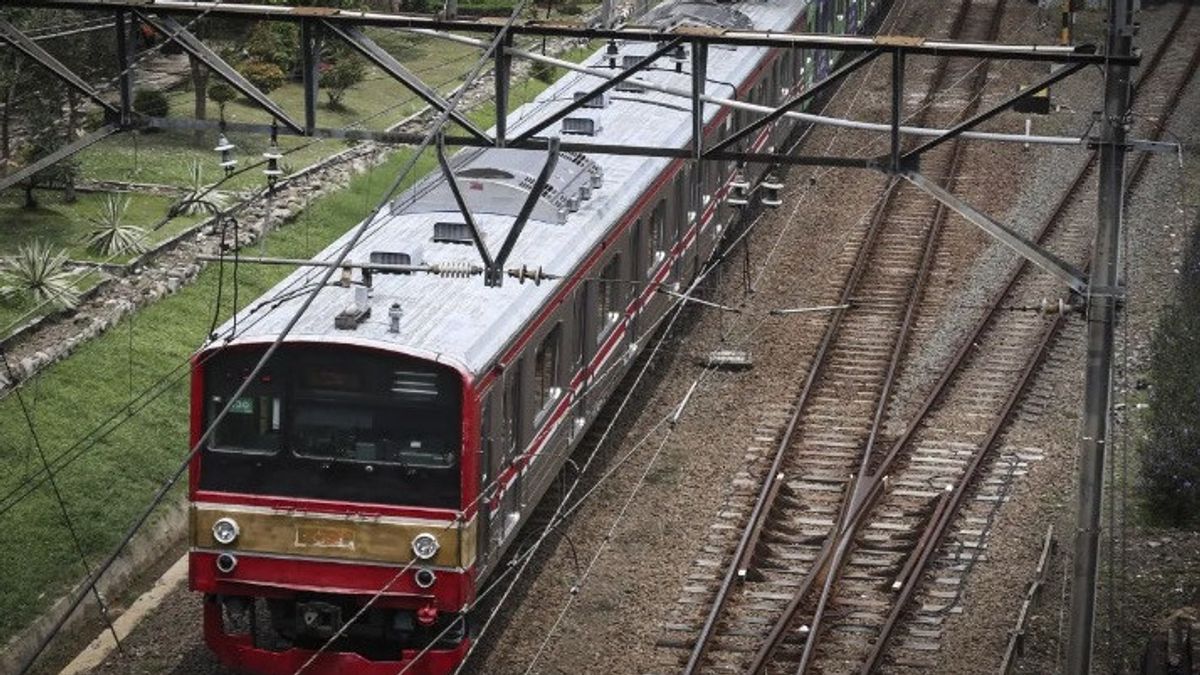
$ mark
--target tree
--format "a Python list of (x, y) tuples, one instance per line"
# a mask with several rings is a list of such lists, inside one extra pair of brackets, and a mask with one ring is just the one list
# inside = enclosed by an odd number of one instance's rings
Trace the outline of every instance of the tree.
[(299, 58), (299, 29), (297, 24), (266, 21), (256, 23), (247, 40), (246, 55), (250, 61), (275, 64), (286, 76), (296, 71)]
[[(46, 83), (38, 96), (28, 101), (25, 118), (28, 132), (28, 138), (21, 154), (25, 165), (29, 165), (46, 157), (64, 145), (64, 134), (61, 126), (63, 103), (61, 87), (55, 84)], [(36, 209), (39, 205), (35, 193), (36, 189), (60, 182), (67, 188), (67, 198), (74, 198), (73, 184), (78, 174), (78, 164), (73, 161), (60, 161), (36, 173), (22, 183), (25, 195), (24, 209)]]
[(366, 75), (366, 68), (360, 60), (348, 57), (342, 57), (322, 72), (320, 82), (327, 96), (330, 109), (339, 110), (343, 108), (343, 99), (348, 90), (363, 81)]
[(211, 85), (208, 90), (208, 97), (214, 101), (218, 106), (220, 118), (224, 120), (226, 107), (227, 103), (236, 97), (236, 90), (230, 85), (223, 81), (218, 81)]
[[(209, 96), (209, 69), (197, 58), (189, 53), (189, 65), (194, 98), (193, 115), (196, 120), (207, 120), (207, 103)], [(202, 129), (197, 129), (193, 135), (193, 142), (198, 145), (204, 140), (204, 133)], [(223, 106), (220, 111), (223, 113)]]
[(133, 104), (134, 109), (141, 114), (153, 117), (165, 117), (169, 115), (170, 109), (170, 103), (165, 93), (157, 89), (139, 89), (135, 94)]

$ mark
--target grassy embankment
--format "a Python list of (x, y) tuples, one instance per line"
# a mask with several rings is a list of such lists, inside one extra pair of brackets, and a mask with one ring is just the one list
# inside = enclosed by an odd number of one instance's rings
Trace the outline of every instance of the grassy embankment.
[[(172, 371), (187, 358), (209, 330), (217, 287), (217, 267), (209, 266), (193, 284), (137, 313), (131, 321), (88, 343), (69, 358), (43, 371), (22, 390), (41, 444), (49, 458), (62, 454), (79, 438), (122, 407), (135, 395)], [(176, 468), (187, 450), (187, 384), (183, 379), (120, 428), (109, 434), (56, 477), (89, 560), (95, 565), (113, 546), (162, 481)], [(0, 638), (6, 640), (84, 575), (51, 489), (43, 487), (0, 518)], [(309, 257), (362, 219), (379, 198), (410, 152), (400, 151), (382, 166), (353, 180), (348, 188), (317, 201), (294, 223), (270, 235), (264, 246), (271, 256)], [(41, 466), (15, 395), (0, 401), (0, 500)], [(239, 271), (239, 296), (244, 306), (287, 274), (287, 268), (246, 266)], [(546, 85), (532, 80), (513, 88), (514, 106), (537, 95)], [(489, 104), (471, 114), (485, 128), (495, 112)], [(428, 172), (435, 161), (428, 152), (411, 176), (412, 180)], [(221, 317), (231, 314), (228, 269)], [(564, 57), (579, 60), (589, 52), (581, 49)]]

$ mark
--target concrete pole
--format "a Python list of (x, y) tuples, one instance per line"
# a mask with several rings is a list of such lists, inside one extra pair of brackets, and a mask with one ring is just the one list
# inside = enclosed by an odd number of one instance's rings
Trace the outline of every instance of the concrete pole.
[(457, 18), (458, 6), (458, 0), (446, 0), (444, 12), (446, 19), (453, 19)]
[[(1115, 327), (1120, 279), (1120, 245), (1122, 230), (1125, 174), (1126, 128), (1131, 100), (1131, 67), (1108, 64), (1106, 68), (1105, 97), (1101, 134), (1098, 215), (1086, 309), (1088, 340), (1078, 499), (1078, 522), (1075, 543), (1069, 638), (1066, 674), (1087, 675), (1091, 670), (1103, 480), (1104, 455), (1109, 432), (1109, 410)], [(1129, 56), (1132, 50), (1134, 0), (1109, 0), (1107, 54), (1114, 56)]]
[(608, 29), (612, 27), (613, 5), (613, 0), (602, 0), (601, 9), (601, 24), (603, 28)]

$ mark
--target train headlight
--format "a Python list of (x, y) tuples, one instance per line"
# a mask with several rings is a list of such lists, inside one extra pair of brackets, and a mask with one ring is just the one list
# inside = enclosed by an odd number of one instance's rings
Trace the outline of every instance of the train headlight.
[(215, 540), (222, 545), (228, 545), (235, 541), (240, 531), (239, 527), (235, 521), (231, 518), (223, 517), (214, 522), (212, 529), (212, 533)]
[(427, 560), (435, 556), (440, 546), (438, 541), (435, 536), (429, 533), (422, 533), (414, 537), (411, 546), (414, 554), (420, 559)]

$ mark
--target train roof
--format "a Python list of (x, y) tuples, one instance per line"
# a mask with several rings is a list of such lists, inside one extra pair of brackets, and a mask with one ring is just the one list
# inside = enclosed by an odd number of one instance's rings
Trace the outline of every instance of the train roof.
[[(563, 277), (536, 285), (507, 279), (500, 288), (485, 287), (481, 277), (451, 278), (426, 274), (375, 274), (370, 300), (372, 315), (352, 330), (336, 329), (334, 318), (353, 302), (353, 288), (325, 287), (288, 336), (289, 341), (348, 343), (396, 350), (445, 363), (473, 374), (481, 373), (528, 324), (668, 166), (670, 159), (595, 154), (586, 156), (564, 153), (505, 266), (523, 265)], [(447, 186), (437, 170), (397, 197), (376, 217), (348, 260), (437, 264), (480, 264), (474, 245), (460, 243), (462, 220)], [(543, 152), (488, 148), (463, 150), (451, 158), (451, 165), (490, 251), (497, 252), (547, 155)], [(685, 147), (691, 138), (690, 105), (685, 99), (653, 91), (634, 92), (611, 90), (606, 108), (583, 108), (570, 118), (594, 120), (594, 135), (571, 135), (572, 140), (584, 143), (646, 145)], [(758, 0), (731, 4), (682, 0), (657, 7), (646, 19), (660, 26), (748, 21), (758, 30), (788, 30), (807, 4)], [(239, 335), (230, 345), (272, 341), (300, 307), (306, 289), (322, 275), (322, 268), (307, 267), (298, 269), (238, 314)], [(509, 115), (509, 134), (513, 137), (573, 99), (575, 93), (590, 90), (603, 82), (597, 77), (572, 71)], [(732, 97), (734, 83), (746, 81), (765, 53), (765, 48), (722, 48), (719, 58), (710, 52), (708, 92)], [(669, 57), (663, 57), (656, 68), (633, 78), (685, 89), (690, 88), (690, 74), (675, 72)], [(353, 228), (316, 256), (316, 260), (333, 260), (349, 241)], [(656, 47), (652, 43), (620, 44), (621, 56), (646, 56)], [(398, 334), (389, 332), (388, 308), (398, 302), (403, 313)], [(595, 67), (608, 62), (604, 48), (582, 61)], [(705, 122), (716, 116), (718, 106), (705, 105)], [(559, 134), (565, 121), (542, 133)]]

